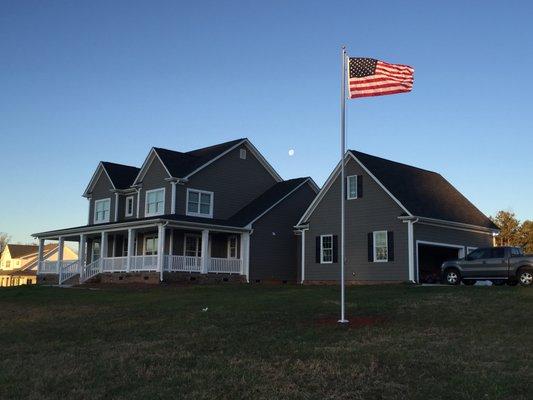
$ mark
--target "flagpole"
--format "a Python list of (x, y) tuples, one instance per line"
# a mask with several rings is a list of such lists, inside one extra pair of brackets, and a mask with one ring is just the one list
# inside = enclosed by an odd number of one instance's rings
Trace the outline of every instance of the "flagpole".
[(348, 321), (345, 317), (345, 196), (345, 165), (344, 161), (346, 144), (346, 131), (345, 133), (346, 120), (346, 50), (345, 46), (342, 46), (341, 56), (342, 56), (341, 92), (340, 133), (340, 142), (341, 152), (340, 156), (341, 168), (341, 228), (340, 236), (341, 246), (340, 256), (341, 278), (341, 317), (338, 323), (348, 323)]

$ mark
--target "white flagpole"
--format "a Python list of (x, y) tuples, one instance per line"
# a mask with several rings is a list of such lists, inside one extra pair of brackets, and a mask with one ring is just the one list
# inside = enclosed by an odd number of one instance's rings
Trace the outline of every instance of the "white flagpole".
[(340, 130), (340, 136), (341, 152), (340, 156), (341, 164), (341, 228), (340, 237), (341, 247), (340, 256), (341, 278), (341, 317), (338, 323), (348, 323), (348, 321), (345, 317), (345, 185), (345, 167), (344, 162), (346, 142), (346, 134), (345, 130), (346, 120), (346, 113), (345, 111), (346, 105), (346, 49), (344, 45), (342, 48), (342, 68), (341, 97)]

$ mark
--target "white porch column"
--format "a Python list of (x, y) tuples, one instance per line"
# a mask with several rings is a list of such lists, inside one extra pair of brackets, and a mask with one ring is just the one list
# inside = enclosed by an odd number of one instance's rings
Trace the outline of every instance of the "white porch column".
[(134, 229), (128, 229), (127, 253), (127, 264), (126, 268), (127, 272), (130, 272), (132, 265), (134, 253), (134, 249), (135, 231)]
[(208, 272), (208, 268), (210, 263), (210, 255), (208, 254), (209, 250), (209, 230), (205, 229), (203, 231), (202, 229), (201, 248), (201, 254), (202, 258), (201, 263), (201, 273), (205, 274)]
[(37, 273), (38, 275), (41, 270), (44, 256), (44, 247), (45, 243), (44, 239), (39, 239), (38, 256)]
[(408, 253), (409, 275), (409, 281), (415, 283), (416, 283), (415, 273), (414, 246), (414, 238), (413, 225), (413, 221), (409, 221), (407, 222), (408, 226)]
[(108, 236), (107, 232), (103, 231), (101, 233), (100, 254), (100, 271), (103, 271), (104, 258), (106, 258), (108, 253)]
[(165, 255), (164, 257), (165, 239), (165, 227), (163, 224), (159, 224), (161, 225), (158, 225), (158, 240), (157, 259), (157, 263), (158, 269), (160, 273), (160, 281), (163, 281), (164, 263)]
[(78, 251), (78, 263), (80, 275), (80, 277), (86, 262), (86, 235), (81, 233)]
[(303, 284), (305, 279), (305, 233), (306, 229), (302, 229), (301, 234), (301, 284)]
[(250, 234), (249, 232), (245, 232), (241, 234), (241, 253), (240, 251), (242, 261), (241, 272), (241, 274), (246, 276), (246, 279), (248, 283), (249, 281), (249, 252), (250, 238)]
[(58, 283), (61, 282), (62, 269), (63, 253), (64, 243), (64, 239), (63, 237), (59, 237), (58, 244), (57, 262), (58, 276)]
[(171, 214), (175, 214), (176, 212), (176, 183), (175, 181), (171, 181)]

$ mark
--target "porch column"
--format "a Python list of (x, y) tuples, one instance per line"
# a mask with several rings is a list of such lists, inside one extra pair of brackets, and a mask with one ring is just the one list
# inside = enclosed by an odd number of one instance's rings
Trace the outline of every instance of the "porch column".
[(100, 271), (103, 271), (104, 262), (104, 258), (106, 258), (108, 253), (108, 236), (107, 232), (103, 231), (101, 233), (100, 254)]
[(415, 264), (414, 255), (415, 249), (414, 242), (413, 221), (407, 221), (408, 227), (408, 255), (409, 277), (409, 281), (416, 284), (415, 271)]
[(165, 242), (165, 227), (163, 224), (159, 224), (161, 225), (158, 225), (158, 240), (157, 259), (157, 263), (158, 269), (160, 273), (160, 281), (163, 281), (164, 263), (165, 258), (164, 254)]
[(303, 284), (305, 279), (305, 233), (306, 229), (302, 229), (301, 234), (301, 284)]
[(134, 249), (135, 231), (134, 229), (128, 229), (128, 233), (127, 252), (127, 264), (126, 268), (127, 272), (130, 272), (132, 266), (134, 253)]
[(78, 266), (79, 268), (80, 278), (81, 280), (81, 275), (85, 266), (86, 260), (86, 235), (81, 233), (78, 251)]
[(250, 236), (249, 232), (245, 232), (241, 234), (241, 253), (240, 251), (242, 261), (241, 262), (241, 274), (246, 276), (246, 279), (248, 283), (249, 281), (249, 252)]
[(63, 237), (59, 237), (58, 240), (57, 266), (58, 274), (58, 283), (60, 283), (61, 282), (62, 274), (61, 268), (63, 259), (63, 255), (64, 239)]
[(201, 264), (201, 273), (206, 274), (208, 271), (210, 260), (209, 261), (210, 255), (208, 254), (209, 244), (209, 230), (205, 229), (203, 231), (202, 229), (201, 248), (201, 257), (202, 255)]
[(39, 274), (41, 270), (44, 256), (44, 239), (39, 239), (38, 255), (37, 274)]

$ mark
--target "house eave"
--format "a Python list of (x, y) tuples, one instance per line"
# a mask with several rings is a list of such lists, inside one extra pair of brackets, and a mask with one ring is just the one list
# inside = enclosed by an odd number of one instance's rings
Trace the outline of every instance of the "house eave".
[(482, 232), (482, 233), (497, 234), (501, 231), (500, 230), (481, 226), (453, 221), (437, 219), (427, 217), (415, 216), (400, 216), (397, 218), (403, 221), (412, 221), (416, 220), (420, 223), (424, 223), (438, 226), (447, 227), (452, 227)]

